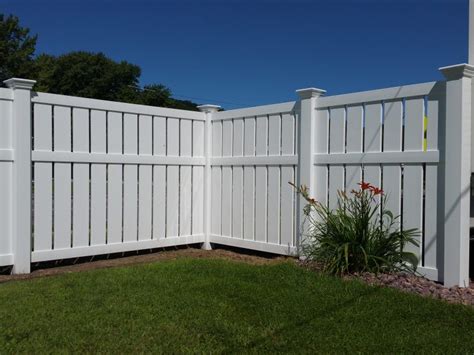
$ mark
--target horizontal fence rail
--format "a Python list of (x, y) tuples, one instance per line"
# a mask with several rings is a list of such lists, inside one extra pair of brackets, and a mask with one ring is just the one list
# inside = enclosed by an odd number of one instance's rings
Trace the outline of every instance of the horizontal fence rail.
[(401, 229), (417, 228), (420, 232), (419, 247), (407, 247), (419, 256), (419, 271), (431, 279), (442, 281), (447, 285), (466, 285), (469, 279), (469, 215), (471, 160), (471, 79), (474, 69), (466, 64), (441, 69), (447, 80), (333, 96), (323, 96), (323, 90), (313, 88), (298, 90), (299, 101), (224, 111), (213, 105), (202, 105), (197, 112), (34, 92), (34, 80), (10, 79), (5, 82), (9, 88), (0, 88), (0, 266), (13, 266), (13, 273), (30, 272), (31, 262), (38, 262), (198, 243), (207, 248), (213, 243), (285, 255), (298, 255), (304, 234), (303, 200), (289, 183), (307, 185), (312, 196), (330, 208), (336, 208), (338, 191), (349, 193), (363, 180), (382, 188), (388, 198), (387, 208), (398, 215)]

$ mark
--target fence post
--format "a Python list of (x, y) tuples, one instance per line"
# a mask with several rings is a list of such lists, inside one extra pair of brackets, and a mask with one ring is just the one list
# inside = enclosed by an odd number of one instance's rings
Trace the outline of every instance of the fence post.
[(4, 81), (5, 85), (13, 90), (12, 117), (13, 131), (13, 147), (14, 151), (12, 204), (13, 214), (12, 233), (13, 239), (12, 243), (13, 255), (13, 274), (29, 273), (31, 264), (31, 234), (32, 230), (31, 221), (31, 142), (32, 138), (31, 131), (31, 123), (32, 119), (31, 112), (31, 91), (36, 81), (16, 78), (12, 78)]
[(205, 240), (202, 245), (202, 249), (207, 250), (211, 250), (212, 248), (210, 241), (211, 225), (211, 193), (212, 189), (211, 172), (212, 141), (212, 125), (211, 121), (213, 113), (217, 112), (221, 107), (217, 105), (206, 104), (207, 105), (198, 106), (198, 109), (206, 115), (204, 134), (204, 148), (205, 158), (204, 181), (204, 232)]
[[(316, 105), (317, 99), (327, 91), (315, 88), (300, 89), (295, 91), (300, 97), (300, 114), (298, 134), (298, 177), (297, 182), (298, 186), (307, 185), (310, 196), (314, 196), (314, 175), (313, 156), (315, 152), (315, 135)], [(297, 242), (298, 254), (300, 251), (303, 235), (303, 228), (304, 216), (303, 209), (307, 202), (299, 195), (297, 197)]]
[(474, 66), (465, 64), (439, 68), (446, 78), (446, 111), (445, 138), (441, 154), (444, 171), (444, 177), (443, 181), (445, 192), (444, 215), (444, 233), (445, 237), (444, 248), (444, 284), (449, 287), (456, 285), (464, 287), (469, 286), (469, 254), (470, 220), (470, 188), (471, 166), (471, 79), (474, 74)]

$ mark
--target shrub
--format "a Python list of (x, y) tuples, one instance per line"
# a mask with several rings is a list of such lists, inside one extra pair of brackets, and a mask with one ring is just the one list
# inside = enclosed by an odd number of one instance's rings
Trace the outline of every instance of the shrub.
[(302, 244), (302, 255), (309, 260), (319, 263), (324, 271), (334, 274), (340, 274), (366, 271), (375, 273), (401, 271), (415, 273), (418, 262), (416, 254), (404, 250), (406, 246), (410, 244), (418, 246), (416, 239), (420, 232), (416, 229), (400, 230), (399, 216), (394, 217), (391, 211), (386, 209), (387, 198), (381, 189), (361, 181), (359, 190), (354, 190), (348, 195), (341, 191), (338, 192), (338, 198), (337, 207), (332, 210), (325, 205), (310, 197), (306, 186), (297, 187), (293, 185), (299, 194), (305, 198), (308, 203), (305, 207), (304, 212), (309, 225)]

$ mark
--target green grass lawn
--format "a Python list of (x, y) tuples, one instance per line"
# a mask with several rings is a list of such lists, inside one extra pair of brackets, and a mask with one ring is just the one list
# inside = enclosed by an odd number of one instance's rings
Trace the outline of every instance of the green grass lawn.
[(82, 272), (0, 284), (0, 352), (116, 352), (208, 352), (217, 353), (240, 352), (348, 352), (405, 353), (409, 352), (474, 353), (474, 310), (464, 306), (452, 305), (395, 291), (318, 275), (300, 268), (291, 263), (284, 263), (259, 266), (220, 260), (186, 258), (150, 264)]

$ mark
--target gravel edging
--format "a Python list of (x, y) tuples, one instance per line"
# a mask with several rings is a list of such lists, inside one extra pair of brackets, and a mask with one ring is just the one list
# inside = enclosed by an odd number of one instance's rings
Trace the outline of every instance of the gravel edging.
[[(469, 287), (462, 288), (457, 286), (448, 288), (440, 284), (421, 276), (398, 273), (373, 274), (373, 273), (364, 272), (344, 275), (342, 279), (351, 280), (359, 280), (367, 284), (374, 286), (383, 286), (397, 289), (403, 292), (412, 293), (425, 297), (443, 300), (452, 303), (474, 306), (474, 282), (470, 283)], [(302, 266), (316, 271), (321, 269), (317, 264), (306, 262), (301, 262)]]

